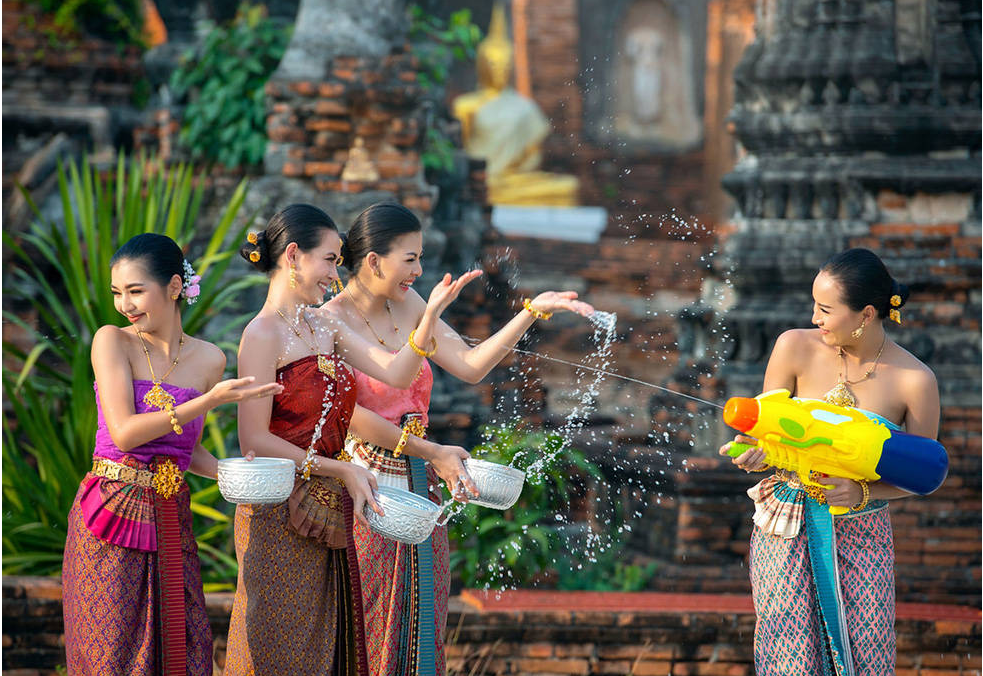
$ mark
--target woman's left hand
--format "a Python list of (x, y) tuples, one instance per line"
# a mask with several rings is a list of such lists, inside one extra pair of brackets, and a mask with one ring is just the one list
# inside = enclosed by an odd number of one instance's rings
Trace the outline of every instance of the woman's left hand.
[(860, 485), (856, 481), (849, 479), (837, 477), (822, 477), (817, 479), (819, 483), (833, 486), (833, 488), (822, 490), (826, 497), (827, 503), (831, 506), (838, 506), (852, 508), (860, 503), (863, 498), (863, 491)]
[(451, 492), (454, 499), (460, 502), (467, 502), (469, 497), (478, 497), (479, 492), (473, 480), (467, 472), (463, 464), (464, 460), (470, 458), (470, 454), (463, 448), (455, 446), (448, 446), (440, 445), (438, 454), (429, 461), (438, 475), (445, 483)]
[(531, 307), (538, 311), (545, 312), (551, 312), (568, 311), (576, 313), (586, 317), (594, 313), (595, 309), (590, 304), (577, 300), (578, 296), (577, 292), (569, 291), (560, 292), (552, 291), (547, 291), (536, 296), (530, 303)]

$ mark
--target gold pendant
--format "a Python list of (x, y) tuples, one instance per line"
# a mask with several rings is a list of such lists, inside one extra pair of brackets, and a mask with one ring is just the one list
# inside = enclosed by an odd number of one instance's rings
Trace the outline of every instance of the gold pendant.
[(855, 396), (849, 388), (844, 382), (838, 382), (834, 387), (825, 394), (823, 398), (825, 402), (838, 406), (851, 407), (855, 407), (857, 403)]
[(177, 493), (181, 488), (183, 481), (183, 476), (177, 465), (172, 460), (168, 459), (157, 465), (153, 474), (152, 485), (156, 492), (164, 499), (168, 499)]
[(155, 382), (153, 387), (144, 395), (143, 402), (148, 406), (156, 408), (159, 410), (167, 410), (175, 405), (175, 397), (162, 388), (159, 382)]
[(317, 358), (318, 370), (324, 374), (334, 379), (336, 375), (335, 364), (326, 356), (318, 353)]

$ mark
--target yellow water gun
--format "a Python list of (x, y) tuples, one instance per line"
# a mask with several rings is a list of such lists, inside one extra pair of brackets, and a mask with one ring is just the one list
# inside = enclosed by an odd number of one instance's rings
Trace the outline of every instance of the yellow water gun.
[[(853, 408), (837, 406), (820, 401), (792, 398), (788, 390), (782, 389), (764, 393), (754, 398), (734, 397), (726, 401), (723, 416), (728, 425), (759, 440), (758, 444), (765, 452), (765, 462), (774, 467), (796, 472), (804, 485), (831, 488), (814, 480), (811, 473), (858, 480), (876, 481), (880, 480), (910, 492), (925, 495), (938, 488), (947, 476), (948, 458), (944, 447), (934, 440), (897, 431)], [(754, 445), (731, 443), (728, 454), (736, 458)], [(845, 514), (849, 508), (830, 506), (831, 514)]]

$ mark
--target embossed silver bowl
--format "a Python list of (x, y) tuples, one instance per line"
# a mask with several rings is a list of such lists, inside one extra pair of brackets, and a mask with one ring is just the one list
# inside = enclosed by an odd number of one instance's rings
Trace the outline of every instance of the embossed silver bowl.
[(521, 493), (525, 478), (525, 472), (515, 468), (475, 458), (467, 458), (463, 463), (468, 473), (474, 481), (480, 493), (478, 497), (468, 500), (473, 504), (503, 510), (507, 509), (514, 505)]
[(384, 517), (380, 516), (366, 504), (364, 513), (373, 531), (385, 537), (407, 544), (420, 544), (429, 537), (442, 516), (443, 508), (427, 499), (409, 491), (389, 486), (379, 486), (377, 490), (377, 501), (385, 513)]
[(243, 458), (232, 458), (218, 460), (217, 478), (219, 489), (223, 497), (231, 503), (246, 504), (280, 503), (286, 501), (294, 487), (295, 465), (290, 459), (269, 457), (257, 457), (250, 461)]

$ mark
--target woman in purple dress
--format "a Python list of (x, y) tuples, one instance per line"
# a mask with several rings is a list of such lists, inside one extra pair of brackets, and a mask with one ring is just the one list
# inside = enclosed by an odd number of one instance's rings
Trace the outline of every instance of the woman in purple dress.
[(214, 479), (218, 462), (200, 443), (204, 413), (218, 405), (277, 394), (283, 389), (279, 384), (253, 385), (254, 377), (221, 381), (226, 359), (219, 347), (184, 334), (179, 305), (182, 297), (191, 303), (198, 294), (198, 279), (173, 239), (148, 232), (130, 239), (111, 259), (111, 287), (116, 309), (130, 321), (131, 327), (102, 326), (93, 337), (91, 352), (99, 417), (92, 470), (84, 476), (69, 516), (63, 568), (64, 621), (68, 673), (76, 675), (212, 674), (211, 634), (206, 613), (195, 540), (191, 528), (190, 493), (182, 475), (186, 470)]

